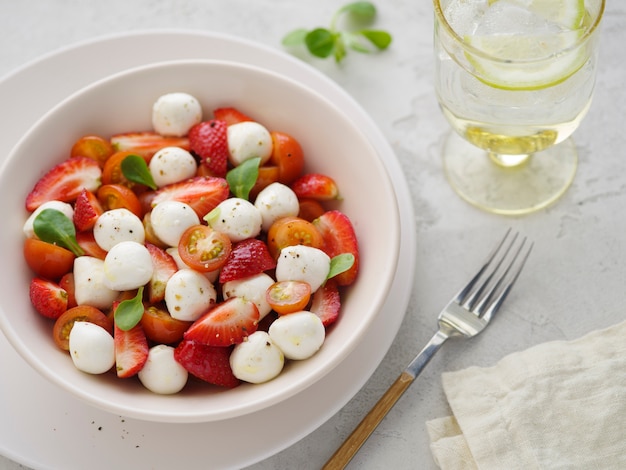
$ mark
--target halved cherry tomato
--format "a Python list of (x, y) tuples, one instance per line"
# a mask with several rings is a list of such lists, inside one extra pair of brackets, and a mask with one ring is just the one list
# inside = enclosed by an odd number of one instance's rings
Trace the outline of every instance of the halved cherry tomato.
[(85, 305), (79, 305), (65, 311), (55, 322), (53, 329), (53, 338), (57, 346), (63, 350), (69, 350), (69, 334), (75, 322), (82, 321), (90, 322), (100, 326), (112, 334), (113, 328), (113, 324), (109, 318), (101, 311), (93, 306)]
[(223, 266), (227, 259), (231, 251), (231, 241), (227, 235), (221, 232), (213, 230), (211, 227), (203, 225), (194, 225), (185, 230), (181, 236), (178, 247), (178, 251), (183, 261), (190, 267), (198, 271), (205, 272), (215, 271)]
[(72, 270), (75, 256), (72, 252), (60, 246), (42, 241), (38, 239), (27, 238), (24, 243), (23, 250), (25, 259), (29, 267), (40, 276), (52, 280), (56, 280)]
[(302, 148), (297, 140), (290, 135), (282, 132), (273, 131), (269, 133), (272, 137), (273, 147), (272, 153), (270, 157), (270, 161), (279, 168), (279, 172), (278, 181), (284, 184), (289, 185), (300, 176), (304, 167), (304, 157)]
[(144, 215), (142, 220), (144, 228), (145, 236), (145, 241), (158, 247), (164, 249), (169, 247), (168, 245), (160, 240), (154, 231), (154, 228), (151, 221), (151, 212), (146, 212)]
[(166, 309), (153, 305), (145, 309), (141, 320), (141, 324), (148, 339), (160, 344), (170, 344), (178, 342), (182, 340), (184, 332), (189, 328), (193, 322), (182, 321), (172, 317)]
[(84, 231), (76, 233), (76, 239), (79, 245), (83, 250), (87, 256), (90, 256), (104, 260), (107, 254), (107, 251), (100, 247), (95, 240), (94, 235), (92, 231)]
[(139, 217), (141, 217), (143, 213), (141, 204), (135, 193), (129, 187), (122, 184), (112, 184), (104, 184), (98, 188), (97, 197), (100, 203), (105, 211), (121, 208), (124, 208), (130, 211)]
[(305, 199), (307, 198), (299, 200), (299, 211), (298, 216), (302, 218), (311, 222), (316, 219), (324, 213), (325, 209), (319, 201), (312, 199)]
[(257, 196), (259, 192), (270, 184), (278, 181), (279, 171), (279, 167), (272, 165), (268, 166), (263, 166), (259, 167), (258, 172), (258, 176), (256, 181), (250, 192), (249, 198), (252, 200)]
[(83, 156), (91, 158), (99, 163), (102, 168), (106, 161), (114, 152), (114, 148), (108, 140), (96, 135), (88, 135), (80, 138), (73, 144), (70, 157)]
[(62, 276), (59, 282), (59, 286), (65, 290), (68, 296), (68, 303), (67, 308), (72, 308), (76, 306), (74, 276), (73, 272), (69, 272)]
[(276, 259), (282, 249), (288, 246), (300, 245), (304, 245), (322, 249), (324, 245), (324, 239), (316, 227), (310, 222), (297, 216), (289, 216), (278, 219), (270, 226), (267, 236), (267, 243), (271, 255)]
[(282, 315), (303, 310), (309, 302), (311, 295), (311, 287), (307, 282), (299, 281), (278, 281), (270, 286), (266, 292), (266, 300), (273, 310)]
[(124, 175), (121, 168), (121, 163), (127, 156), (136, 154), (135, 152), (129, 151), (118, 151), (109, 157), (106, 161), (103, 168), (101, 177), (103, 185), (110, 184), (120, 184), (128, 187), (137, 193), (143, 192), (148, 189), (148, 187), (128, 180)]

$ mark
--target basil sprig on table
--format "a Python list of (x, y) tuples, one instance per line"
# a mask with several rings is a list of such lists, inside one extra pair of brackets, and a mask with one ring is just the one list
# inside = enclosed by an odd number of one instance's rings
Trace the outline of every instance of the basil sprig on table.
[(326, 28), (320, 27), (310, 30), (302, 28), (296, 29), (287, 34), (282, 40), (282, 44), (287, 47), (298, 46), (304, 44), (309, 52), (315, 57), (326, 58), (333, 55), (337, 63), (341, 62), (347, 54), (347, 50), (351, 49), (361, 53), (370, 53), (376, 50), (385, 50), (392, 43), (392, 36), (386, 31), (364, 27), (351, 30), (339, 29), (337, 25), (339, 19), (343, 16), (347, 16), (354, 26), (364, 26), (371, 23), (376, 16), (377, 11), (375, 6), (369, 2), (360, 1), (347, 4), (336, 11), (331, 20), (330, 26)]
[(42, 210), (35, 218), (33, 222), (33, 229), (36, 236), (42, 241), (49, 243), (58, 245), (69, 250), (77, 256), (81, 256), (85, 253), (76, 240), (76, 233), (74, 223), (62, 212), (55, 209), (48, 208)]

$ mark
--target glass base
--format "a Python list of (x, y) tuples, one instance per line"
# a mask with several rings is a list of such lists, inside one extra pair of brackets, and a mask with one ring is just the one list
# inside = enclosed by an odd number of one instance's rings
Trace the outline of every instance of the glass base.
[(532, 155), (515, 166), (503, 166), (498, 164), (483, 150), (469, 143), (455, 132), (451, 132), (444, 142), (443, 149), (443, 160), (445, 173), (453, 189), (465, 200), (475, 206), (489, 212), (508, 215), (522, 215), (542, 209), (550, 205), (566, 192), (573, 180), (577, 169), (578, 161), (577, 150), (572, 140), (568, 139), (559, 144)]

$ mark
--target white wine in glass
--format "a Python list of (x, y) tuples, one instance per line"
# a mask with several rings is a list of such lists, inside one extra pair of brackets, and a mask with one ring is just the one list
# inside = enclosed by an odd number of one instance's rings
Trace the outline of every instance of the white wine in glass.
[(578, 163), (576, 147), (570, 138), (590, 108), (596, 77), (599, 26), (605, 6), (605, 0), (434, 0), (435, 16), (434, 40), (435, 60), (435, 87), (441, 109), (453, 130), (443, 143), (443, 162), (446, 175), (451, 185), (462, 198), (485, 210), (502, 214), (524, 214), (546, 207), (564, 194), (574, 179)]

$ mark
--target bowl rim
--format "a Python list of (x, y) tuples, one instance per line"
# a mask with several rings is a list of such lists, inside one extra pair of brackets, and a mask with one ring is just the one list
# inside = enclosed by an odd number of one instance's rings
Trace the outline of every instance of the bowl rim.
[(145, 73), (164, 68), (187, 66), (209, 67), (213, 66), (240, 69), (269, 76), (301, 91), (312, 95), (330, 108), (358, 133), (362, 136), (378, 157), (375, 161), (381, 176), (381, 183), (387, 187), (386, 191), (392, 195), (394, 225), (390, 228), (389, 243), (392, 268), (386, 275), (380, 278), (380, 287), (373, 296), (371, 304), (372, 314), (366, 317), (355, 334), (337, 350), (338, 359), (334, 360), (321, 370), (306, 375), (289, 388), (251, 404), (244, 404), (230, 410), (225, 410), (218, 413), (181, 413), (180, 409), (172, 413), (165, 410), (138, 410), (121, 403), (114, 403), (82, 389), (71, 381), (53, 371), (30, 349), (10, 324), (4, 308), (0, 305), (0, 327), (11, 345), (28, 364), (49, 380), (86, 402), (114, 413), (149, 421), (170, 422), (201, 422), (214, 421), (244, 415), (273, 405), (296, 394), (320, 379), (342, 362), (360, 342), (375, 317), (380, 314), (396, 272), (400, 253), (400, 229), (398, 201), (388, 172), (378, 153), (367, 136), (362, 133), (333, 103), (320, 93), (284, 75), (258, 66), (227, 60), (201, 59), (178, 59), (154, 62), (130, 68), (99, 79), (70, 94), (45, 113), (30, 127), (13, 147), (0, 166), (0, 178), (2, 178), (9, 163), (15, 159), (21, 148), (40, 127), (70, 104), (99, 89), (138, 73)]

